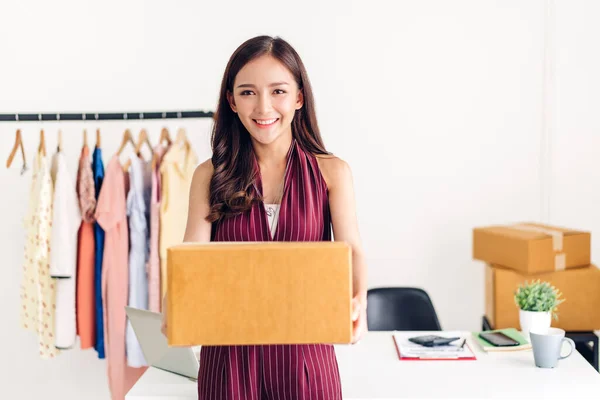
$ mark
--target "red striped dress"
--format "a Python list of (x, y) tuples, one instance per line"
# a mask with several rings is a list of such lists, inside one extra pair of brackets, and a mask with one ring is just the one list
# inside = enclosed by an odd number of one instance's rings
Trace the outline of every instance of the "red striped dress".
[[(198, 382), (198, 399), (233, 400), (242, 399), (246, 400), (273, 399), (279, 400), (312, 399), (336, 400), (342, 398), (342, 393), (337, 361), (333, 345), (328, 344), (302, 345), (206, 346), (201, 348)], [(277, 227), (272, 238), (265, 209), (262, 203), (256, 202), (249, 211), (243, 214), (213, 223), (210, 241), (330, 241), (332, 237), (327, 187), (314, 155), (303, 150), (294, 139), (287, 154), (287, 162), (284, 177), (284, 188)], [(259, 175), (254, 189), (258, 195), (262, 192), (262, 184)]]

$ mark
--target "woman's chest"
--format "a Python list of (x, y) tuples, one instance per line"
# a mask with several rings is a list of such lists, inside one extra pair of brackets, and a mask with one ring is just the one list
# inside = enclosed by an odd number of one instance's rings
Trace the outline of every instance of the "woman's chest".
[(326, 201), (318, 202), (312, 200), (296, 198), (295, 199), (285, 198), (281, 205), (266, 205), (261, 202), (255, 202), (250, 210), (242, 214), (214, 223), (212, 241), (315, 241), (330, 240), (330, 222), (328, 205)]

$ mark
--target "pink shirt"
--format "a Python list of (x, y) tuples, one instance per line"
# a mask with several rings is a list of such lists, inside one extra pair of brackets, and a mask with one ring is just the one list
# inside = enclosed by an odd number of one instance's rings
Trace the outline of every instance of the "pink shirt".
[(105, 343), (108, 371), (108, 379), (112, 400), (123, 400), (126, 393), (139, 378), (146, 368), (131, 368), (126, 365), (125, 340), (126, 324), (126, 315), (125, 308), (128, 298), (128, 248), (129, 244), (128, 229), (126, 213), (126, 181), (123, 169), (116, 154), (108, 164), (100, 193), (96, 210), (96, 220), (105, 232), (105, 238), (102, 269), (102, 291), (105, 337)]

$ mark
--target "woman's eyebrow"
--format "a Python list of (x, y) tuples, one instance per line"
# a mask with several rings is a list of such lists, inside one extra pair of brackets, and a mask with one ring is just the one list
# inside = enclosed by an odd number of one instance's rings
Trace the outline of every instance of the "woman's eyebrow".
[[(271, 87), (283, 85), (288, 85), (290, 84), (284, 81), (280, 81), (282, 82), (276, 82), (269, 84), (269, 87)], [(255, 88), (256, 86), (252, 84), (241, 84), (236, 87), (238, 88)]]

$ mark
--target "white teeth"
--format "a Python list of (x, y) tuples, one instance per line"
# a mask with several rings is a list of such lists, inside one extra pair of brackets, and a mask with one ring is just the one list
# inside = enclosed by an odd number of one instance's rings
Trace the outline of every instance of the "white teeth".
[(259, 124), (264, 125), (268, 125), (273, 123), (278, 120), (276, 119), (272, 119), (268, 120), (254, 120)]

